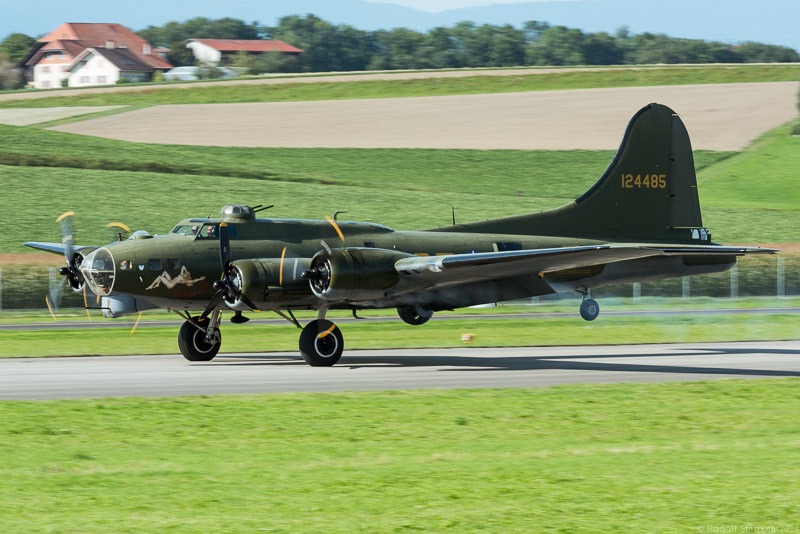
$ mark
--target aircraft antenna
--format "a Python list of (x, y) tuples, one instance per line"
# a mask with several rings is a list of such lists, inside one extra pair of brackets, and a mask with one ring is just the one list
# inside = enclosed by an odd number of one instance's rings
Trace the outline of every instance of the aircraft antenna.
[(452, 216), (452, 223), (454, 227), (456, 225), (455, 210), (454, 206), (451, 206)]
[(259, 205), (252, 208), (254, 212), (254, 213), (258, 213), (258, 212), (267, 210), (273, 207), (274, 207), (274, 205), (264, 206), (260, 204)]

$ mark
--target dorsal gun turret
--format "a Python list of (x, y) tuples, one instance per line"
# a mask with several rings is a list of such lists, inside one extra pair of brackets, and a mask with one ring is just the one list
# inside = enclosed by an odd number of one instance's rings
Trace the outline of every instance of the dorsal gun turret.
[(230, 204), (222, 207), (219, 217), (222, 221), (236, 223), (251, 222), (255, 221), (256, 215), (256, 211), (251, 207), (243, 205)]
[(250, 206), (234, 204), (227, 204), (221, 209), (219, 217), (222, 221), (239, 223), (246, 222), (255, 222), (257, 213), (274, 207), (274, 205), (265, 206), (261, 204), (254, 206)]

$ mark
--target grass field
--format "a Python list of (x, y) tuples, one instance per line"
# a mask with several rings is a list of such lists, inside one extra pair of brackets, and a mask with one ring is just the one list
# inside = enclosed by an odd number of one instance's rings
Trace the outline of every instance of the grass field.
[[(56, 236), (55, 217), (69, 209), (78, 212), (78, 243), (104, 243), (109, 239), (104, 224), (121, 219), (132, 227), (163, 234), (182, 217), (215, 214), (224, 202), (277, 204), (269, 216), (320, 218), (337, 210), (348, 210), (347, 218), (380, 222), (399, 229), (429, 228), (450, 224), (452, 206), (459, 221), (477, 220), (556, 207), (586, 192), (605, 169), (613, 154), (607, 151), (467, 151), (380, 149), (265, 149), (162, 147), (5, 126), (0, 128), (0, 160), (14, 165), (1, 166), (8, 206), (27, 206), (15, 212), (14, 224), (4, 224), (0, 252), (22, 252), (24, 240), (53, 240)], [(765, 137), (742, 154), (703, 152), (696, 153), (705, 221), (718, 239), (725, 242), (799, 242), (800, 231), (795, 223), (800, 206), (795, 180), (800, 140), (788, 137), (786, 126)], [(747, 167), (747, 186), (734, 169), (740, 162)], [(723, 171), (712, 172), (722, 162), (727, 163)], [(51, 148), (58, 155), (45, 157)]]
[(480, 390), (242, 396), (0, 403), (0, 528), (4, 532), (405, 532), (718, 532), (729, 525), (776, 529), (763, 532), (792, 532), (800, 515), (798, 411), (800, 404), (795, 378), (650, 385), (570, 386), (534, 390)]
[(253, 84), (241, 85), (214, 84), (207, 87), (198, 87), (191, 84), (181, 84), (166, 88), (155, 86), (136, 86), (122, 92), (101, 92), (90, 94), (61, 94), (34, 100), (0, 100), (1, 108), (103, 105), (120, 105), (143, 106), (167, 104), (270, 102), (455, 95), (613, 87), (621, 87), (777, 81), (796, 81), (800, 79), (800, 64), (780, 65), (722, 65), (646, 67), (623, 68), (513, 76), (490, 76), (477, 73), (474, 77), (458, 78), (431, 78), (407, 80), (393, 80), (299, 83), (280, 85)]
[[(604, 316), (590, 323), (585, 322), (577, 315), (577, 301), (570, 310), (573, 314), (562, 317), (514, 317), (486, 319), (479, 315), (455, 320), (434, 320), (421, 327), (411, 327), (397, 319), (390, 322), (349, 322), (340, 324), (347, 350), (398, 348), (448, 348), (464, 346), (461, 336), (466, 332), (474, 335), (471, 346), (486, 347), (661, 343), (800, 339), (797, 314), (791, 312), (703, 315), (689, 311), (672, 316)], [(173, 354), (177, 352), (177, 326), (138, 328), (130, 335), (136, 318), (114, 320), (118, 328), (88, 330), (78, 329), (4, 331), (1, 357), (37, 357), (148, 354)], [(226, 323), (223, 328), (223, 353), (247, 352), (297, 351), (299, 330), (288, 323), (232, 325)], [(673, 310), (691, 309), (689, 305), (674, 304)], [(331, 313), (330, 318), (347, 317), (346, 313)], [(624, 312), (628, 306), (621, 305), (616, 308)], [(442, 318), (450, 315), (443, 311)]]
[[(57, 236), (53, 219), (68, 209), (78, 212), (78, 243), (104, 243), (110, 238), (103, 228), (107, 222), (120, 219), (134, 228), (165, 233), (182, 217), (215, 214), (224, 202), (277, 204), (268, 216), (319, 218), (336, 210), (348, 210), (347, 218), (381, 222), (398, 229), (429, 228), (449, 224), (453, 206), (459, 221), (477, 220), (556, 207), (584, 193), (604, 171), (613, 154), (608, 151), (486, 151), (327, 149), (253, 149), (146, 145), (0, 125), (0, 169), (5, 185), (4, 204), (12, 208), (15, 218), (0, 227), (0, 252), (22, 252), (24, 240), (52, 240)], [(159, 89), (138, 87), (124, 93), (99, 93), (86, 97), (78, 95), (27, 101), (0, 102), (0, 106), (27, 106), (185, 103), (382, 97), (618, 86), (800, 80), (800, 65), (752, 66), (741, 65), (607, 70), (504, 77), (478, 76), (471, 78), (300, 84), (281, 86), (224, 86)], [(704, 214), (717, 240), (728, 242), (800, 242), (796, 219), (800, 204), (795, 186), (799, 140), (790, 138), (783, 127), (741, 154), (696, 152)]]
[[(524, 390), (483, 390), (275, 395), (0, 403), (0, 532), (476, 532), (734, 532), (796, 532), (800, 527), (800, 434), (796, 423), (800, 405), (796, 379), (646, 385), (578, 386)], [(460, 221), (553, 207), (582, 193), (606, 169), (610, 152), (529, 153), (505, 151), (242, 150), (139, 145), (0, 126), (0, 153), (6, 215), (0, 227), (0, 253), (21, 251), (21, 240), (56, 240), (55, 216), (70, 208), (78, 212), (78, 243), (105, 242), (105, 223), (122, 219), (133, 227), (164, 233), (182, 216), (212, 214), (225, 202), (278, 204), (268, 215), (318, 217), (346, 208), (350, 218), (382, 221), (400, 229), (448, 224), (452, 205)], [(474, 345), (595, 343), (599, 340), (676, 341), (798, 338), (797, 315), (786, 313), (741, 316), (605, 317), (586, 323), (574, 318), (433, 321), (420, 329), (401, 324), (343, 323), (348, 349), (375, 347), (377, 338), (392, 346), (459, 346), (464, 330), (476, 334)], [(777, 130), (741, 154), (700, 153), (700, 191), (706, 223), (719, 241), (800, 242), (797, 224), (797, 141)], [(348, 83), (274, 88), (187, 90), (23, 102), (22, 107), (119, 103), (150, 106), (161, 101), (253, 101), (248, 99), (331, 98), (454, 93), (452, 82), (372, 84), (357, 87)], [(116, 330), (2, 333), (2, 354), (123, 354), (133, 352), (175, 352), (176, 328), (141, 328), (132, 339), (125, 319)], [(594, 81), (574, 76), (457, 82), (462, 91), (526, 90), (620, 83), (657, 84), (658, 80), (632, 71), (599, 75)], [(297, 330), (289, 325), (251, 325), (224, 328), (225, 351), (297, 350)], [(770, 71), (744, 68), (665, 70), (660, 83), (700, 83), (799, 79), (797, 66)], [(558, 190), (548, 186), (553, 176), (561, 178)]]

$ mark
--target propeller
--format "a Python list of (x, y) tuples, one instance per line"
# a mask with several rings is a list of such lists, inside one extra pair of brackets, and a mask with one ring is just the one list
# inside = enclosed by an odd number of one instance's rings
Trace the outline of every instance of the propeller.
[(318, 295), (324, 294), (329, 288), (331, 277), (331, 267), (330, 254), (317, 254), (313, 259), (309, 270), (301, 274), (302, 277), (308, 279), (314, 293)]
[[(319, 242), (326, 254), (319, 253), (314, 256), (309, 269), (301, 274), (301, 277), (308, 280), (313, 291), (318, 295), (326, 292), (329, 288), (331, 277), (331, 262), (330, 257), (332, 253), (332, 249), (324, 239)], [(325, 216), (325, 220), (329, 223), (344, 246), (345, 242), (345, 237), (335, 218), (341, 213), (347, 213), (344, 211), (336, 211), (333, 218)]]
[(69, 284), (73, 289), (78, 290), (82, 288), (85, 281), (80, 270), (80, 265), (83, 259), (82, 255), (74, 253), (74, 237), (72, 223), (74, 212), (68, 211), (59, 216), (56, 220), (60, 227), (65, 258), (67, 265), (59, 270), (59, 274), (64, 276)]
[[(232, 266), (228, 225), (223, 221), (219, 226), (220, 260), (222, 271), (220, 279), (214, 282), (213, 286), (216, 291), (200, 316), (200, 320), (204, 319), (223, 302), (230, 303), (240, 300), (253, 310), (258, 309), (255, 305), (242, 291), (242, 282), (241, 275), (236, 267)], [(236, 313), (236, 322), (247, 322), (242, 320), (241, 313)]]
[(64, 277), (59, 282), (54, 275), (50, 277), (49, 290), (45, 298), (48, 309), (52, 317), (56, 321), (56, 313), (60, 307), (64, 291), (67, 284), (75, 291), (83, 291), (84, 306), (87, 310), (87, 317), (91, 320), (88, 307), (85, 280), (80, 270), (83, 256), (75, 252), (74, 237), (72, 221), (75, 213), (71, 211), (67, 211), (59, 216), (56, 220), (60, 227), (61, 239), (64, 249), (64, 254), (66, 265), (58, 269), (58, 274)]
[(121, 222), (116, 221), (116, 222), (107, 223), (106, 228), (110, 229), (112, 233), (112, 240), (122, 241), (125, 238), (122, 236), (127, 236), (131, 234), (131, 230), (128, 226)]

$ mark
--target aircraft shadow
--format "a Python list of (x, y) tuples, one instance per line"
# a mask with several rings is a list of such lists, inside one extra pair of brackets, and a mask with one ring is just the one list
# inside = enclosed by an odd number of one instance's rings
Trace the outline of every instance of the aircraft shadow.
[[(800, 351), (781, 349), (760, 349), (714, 348), (710, 347), (681, 352), (673, 352), (619, 355), (592, 355), (580, 354), (552, 356), (502, 356), (486, 357), (462, 355), (424, 356), (402, 355), (344, 355), (336, 367), (352, 370), (386, 367), (411, 368), (439, 368), (438, 372), (451, 372), (462, 373), (496, 371), (542, 371), (553, 370), (625, 373), (655, 373), (674, 374), (781, 377), (800, 377), (800, 371), (751, 368), (674, 365), (658, 362), (658, 358), (695, 356), (700, 364), (705, 356), (716, 355), (768, 354), (800, 356)], [(239, 361), (227, 361), (211, 362), (206, 365), (306, 365), (300, 356), (238, 355), (232, 357)], [(612, 359), (618, 360), (635, 359), (653, 360), (649, 364), (585, 360)]]

